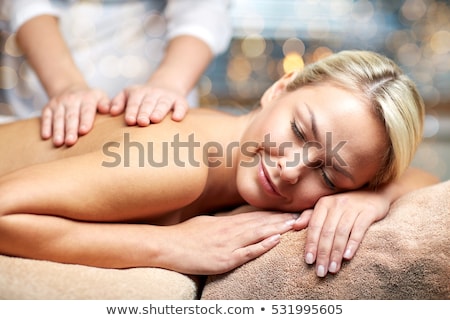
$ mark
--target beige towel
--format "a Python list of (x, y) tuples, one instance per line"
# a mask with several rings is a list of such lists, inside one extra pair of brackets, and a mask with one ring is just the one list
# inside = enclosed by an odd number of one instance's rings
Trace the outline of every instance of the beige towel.
[(176, 272), (155, 268), (134, 268), (121, 270), (96, 268), (78, 265), (63, 264), (51, 262), (9, 257), (0, 255), (0, 299), (23, 299), (34, 300), (43, 299), (47, 300), (96, 299), (106, 300), (113, 299), (127, 299), (138, 300), (142, 299), (167, 300), (196, 299), (198, 292), (198, 284), (196, 280)]

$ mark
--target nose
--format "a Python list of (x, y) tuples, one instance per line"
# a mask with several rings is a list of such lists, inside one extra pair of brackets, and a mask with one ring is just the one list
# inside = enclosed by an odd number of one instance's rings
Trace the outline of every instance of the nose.
[(303, 176), (308, 169), (304, 162), (300, 158), (299, 154), (291, 154), (293, 155), (280, 157), (277, 164), (280, 171), (280, 176), (281, 180), (285, 181), (291, 184), (296, 184), (301, 176)]

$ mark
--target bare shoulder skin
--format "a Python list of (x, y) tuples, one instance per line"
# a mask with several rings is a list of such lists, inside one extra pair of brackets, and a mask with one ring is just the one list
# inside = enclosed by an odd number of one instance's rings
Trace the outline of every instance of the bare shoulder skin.
[(188, 205), (198, 198), (204, 190), (208, 174), (208, 164), (203, 156), (205, 140), (204, 135), (205, 130), (209, 132), (212, 126), (220, 126), (220, 123), (230, 121), (229, 117), (206, 110), (192, 112), (201, 116), (191, 117), (180, 123), (167, 119), (162, 123), (144, 128), (126, 126), (122, 117), (99, 116), (92, 132), (81, 138), (77, 144), (71, 147), (54, 148), (50, 141), (42, 141), (39, 137), (39, 119), (31, 119), (0, 127), (0, 134), (4, 140), (0, 147), (0, 154), (9, 154), (0, 165), (0, 187), (4, 201), (3, 212), (32, 212), (38, 214), (57, 214), (73, 219), (91, 221), (126, 221), (159, 219), (163, 214), (175, 211)]

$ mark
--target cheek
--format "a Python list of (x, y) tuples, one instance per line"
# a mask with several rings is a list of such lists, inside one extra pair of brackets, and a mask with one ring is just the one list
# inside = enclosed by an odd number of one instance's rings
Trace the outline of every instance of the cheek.
[(244, 137), (247, 141), (251, 141), (259, 143), (267, 142), (274, 143), (274, 142), (278, 143), (286, 140), (286, 131), (290, 126), (290, 118), (280, 112), (276, 112), (272, 111), (270, 112), (263, 110), (258, 116), (251, 124), (244, 135)]
[(237, 173), (236, 179), (237, 189), (239, 193), (244, 199), (245, 201), (250, 202), (256, 193), (256, 188), (255, 177), (254, 179), (255, 173), (251, 170), (254, 170), (252, 165), (249, 167), (239, 166)]
[(292, 204), (289, 206), (296, 210), (303, 210), (312, 208), (321, 197), (333, 194), (334, 192), (323, 187), (320, 182), (313, 180), (305, 179), (299, 183), (292, 196)]
[(309, 195), (303, 196), (305, 195), (297, 195), (297, 196), (294, 200), (292, 207), (291, 211), (300, 211), (308, 209), (313, 208), (315, 204), (318, 200), (320, 197), (313, 196)]

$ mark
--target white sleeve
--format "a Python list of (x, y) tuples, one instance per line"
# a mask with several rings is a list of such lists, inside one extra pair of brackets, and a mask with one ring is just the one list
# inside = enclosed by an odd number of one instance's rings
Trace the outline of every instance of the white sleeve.
[(204, 41), (210, 48), (215, 56), (224, 52), (228, 46), (232, 35), (231, 19), (229, 9), (229, 0), (168, 0), (165, 12), (165, 16), (167, 20), (167, 36), (169, 40), (180, 35), (189, 35), (194, 36)]
[(50, 15), (59, 16), (59, 10), (54, 7), (49, 0), (14, 0), (10, 2), (10, 6), (9, 10), (10, 14), (10, 20), (11, 30), (14, 32), (23, 24), (29, 20), (37, 16), (42, 15)]

